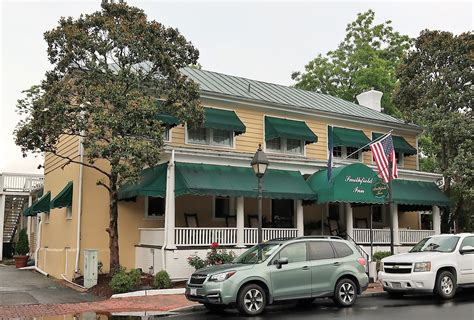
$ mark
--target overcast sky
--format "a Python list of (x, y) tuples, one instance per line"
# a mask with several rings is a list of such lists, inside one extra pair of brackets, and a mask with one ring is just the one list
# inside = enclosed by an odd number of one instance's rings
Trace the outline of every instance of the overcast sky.
[[(281, 1), (221, 1), (217, 2), (183, 1), (128, 1), (128, 3), (143, 8), (150, 19), (154, 19), (166, 25), (178, 28), (200, 51), (200, 62), (204, 69), (287, 85), (292, 84), (291, 72), (303, 69), (304, 65), (318, 54), (335, 48), (344, 36), (346, 24), (355, 19), (357, 13), (371, 9), (375, 10), (377, 22), (392, 20), (395, 30), (415, 38), (423, 28), (445, 30), (458, 34), (473, 29), (473, 6), (471, 1), (458, 2), (454, 1), (425, 1), (421, 2), (405, 1), (392, 2), (384, 1), (371, 2), (359, 1), (309, 1), (305, 2)], [(43, 32), (55, 27), (60, 16), (77, 16), (81, 13), (90, 13), (99, 9), (101, 0), (89, 1), (1, 1), (1, 74), (0, 147), (0, 171), (41, 173), (36, 168), (43, 160), (32, 156), (23, 159), (19, 149), (13, 142), (13, 130), (19, 119), (15, 112), (15, 105), (22, 91), (37, 83), (43, 78), (45, 71), (51, 68), (47, 58)]]

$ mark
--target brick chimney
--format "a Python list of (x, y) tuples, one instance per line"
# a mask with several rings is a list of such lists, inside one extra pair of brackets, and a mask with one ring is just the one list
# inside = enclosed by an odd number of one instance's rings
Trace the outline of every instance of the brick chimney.
[(356, 96), (357, 100), (360, 105), (365, 106), (374, 110), (378, 112), (381, 112), (381, 99), (384, 93), (379, 91), (372, 89), (371, 90), (363, 92), (360, 94)]

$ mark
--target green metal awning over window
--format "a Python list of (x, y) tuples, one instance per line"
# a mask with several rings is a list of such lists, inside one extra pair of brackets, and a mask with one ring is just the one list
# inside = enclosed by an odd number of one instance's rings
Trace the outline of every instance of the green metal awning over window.
[(358, 163), (349, 165), (333, 168), (330, 181), (327, 180), (327, 170), (320, 170), (308, 178), (307, 183), (317, 195), (317, 203), (341, 202), (360, 203), (379, 204), (384, 203), (385, 199), (384, 195), (377, 197), (371, 190), (376, 183), (380, 183), (380, 179), (374, 171), (365, 165)]
[(246, 129), (245, 125), (243, 123), (239, 118), (235, 112), (231, 110), (227, 110), (211, 108), (204, 108), (204, 127), (207, 128), (226, 130), (230, 131), (234, 131), (236, 135), (240, 134), (245, 133)]
[[(396, 152), (405, 154), (406, 155), (413, 155), (417, 154), (417, 149), (412, 146), (401, 136), (396, 136), (392, 135), (394, 147)], [(373, 140), (378, 138), (383, 135), (380, 133), (373, 133), (372, 136)]]
[(299, 121), (265, 116), (265, 140), (268, 141), (277, 138), (283, 138), (300, 140), (305, 141), (306, 144), (313, 143), (317, 142), (318, 138), (311, 130), (304, 121)]
[(158, 120), (162, 121), (165, 124), (171, 127), (177, 126), (179, 124), (179, 120), (175, 117), (170, 115), (164, 114), (160, 114), (156, 116)]
[(362, 130), (358, 130), (338, 127), (333, 127), (333, 143), (334, 147), (342, 146), (360, 148), (368, 144), (371, 140), (366, 136)]
[[(244, 167), (225, 166), (202, 164), (180, 163), (176, 163), (176, 179), (175, 190), (176, 196), (188, 194), (201, 195), (228, 196), (235, 196), (257, 197), (257, 179), (252, 169)], [(268, 169), (263, 179), (263, 193), (264, 197), (276, 199), (303, 199), (308, 200), (315, 199), (315, 195), (306, 183), (302, 175), (297, 171), (291, 171)]]
[(50, 207), (51, 209), (56, 208), (71, 207), (72, 205), (73, 189), (73, 183), (71, 180), (63, 189), (50, 203)]
[(119, 190), (118, 195), (119, 200), (127, 200), (136, 198), (138, 196), (145, 196), (160, 197), (164, 198), (166, 195), (166, 188), (167, 166), (167, 162), (159, 165), (152, 168), (148, 168), (143, 171), (139, 180), (136, 184), (126, 184)]
[[(175, 196), (188, 195), (186, 194), (199, 195), (230, 196), (235, 197), (240, 196), (257, 197), (257, 180), (251, 168), (203, 164), (183, 163), (177, 162), (175, 166)], [(299, 171), (291, 171), (268, 169), (263, 179), (264, 189), (263, 193), (264, 197), (276, 199), (294, 199), (315, 200), (315, 194), (306, 183)], [(138, 196), (153, 196), (166, 197), (166, 174), (167, 164), (163, 164), (156, 167), (144, 170), (140, 181), (135, 185), (126, 185), (119, 192), (119, 200), (133, 199)]]
[(51, 193), (47, 191), (47, 193), (37, 200), (28, 208), (23, 212), (24, 216), (36, 216), (37, 213), (44, 212), (48, 212), (49, 214), (50, 208)]
[(432, 206), (434, 205), (442, 207), (446, 207), (450, 206), (450, 200), (438, 187), (435, 183), (431, 182), (416, 181), (396, 179), (392, 182), (393, 190), (393, 199), (394, 203), (401, 205), (424, 206)]

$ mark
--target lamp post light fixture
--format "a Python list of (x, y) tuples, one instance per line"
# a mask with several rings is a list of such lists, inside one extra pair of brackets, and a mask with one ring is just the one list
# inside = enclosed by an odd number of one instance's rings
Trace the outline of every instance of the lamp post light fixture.
[(251, 162), (252, 169), (253, 169), (258, 181), (258, 185), (257, 189), (258, 195), (258, 221), (257, 240), (258, 244), (262, 243), (262, 206), (263, 190), (262, 179), (266, 172), (269, 162), (266, 156), (261, 147), (261, 144), (259, 144), (259, 147), (254, 156)]

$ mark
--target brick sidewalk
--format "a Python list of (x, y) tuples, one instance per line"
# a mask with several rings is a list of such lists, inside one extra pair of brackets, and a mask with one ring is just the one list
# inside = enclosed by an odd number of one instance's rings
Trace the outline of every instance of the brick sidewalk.
[(0, 319), (24, 317), (47, 316), (57, 315), (76, 314), (91, 312), (101, 313), (105, 314), (115, 312), (138, 311), (167, 311), (175, 309), (194, 305), (195, 303), (189, 301), (182, 295), (158, 295), (154, 296), (138, 297), (112, 299), (96, 302), (68, 304), (41, 304), (5, 306), (0, 306)]

